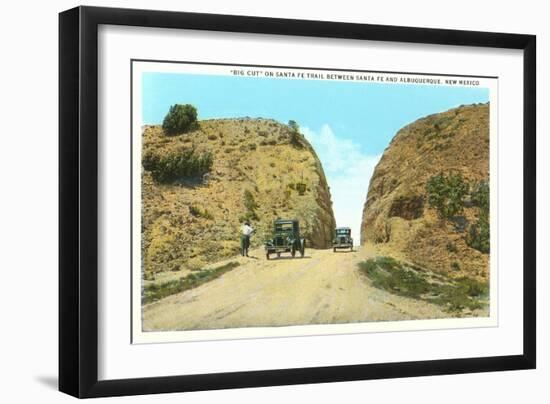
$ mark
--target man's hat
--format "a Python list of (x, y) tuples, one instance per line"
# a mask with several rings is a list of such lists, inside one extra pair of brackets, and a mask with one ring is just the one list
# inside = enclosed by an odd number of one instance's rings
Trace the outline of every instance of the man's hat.
[(250, 225), (250, 222), (249, 221), (245, 221), (245, 225)]

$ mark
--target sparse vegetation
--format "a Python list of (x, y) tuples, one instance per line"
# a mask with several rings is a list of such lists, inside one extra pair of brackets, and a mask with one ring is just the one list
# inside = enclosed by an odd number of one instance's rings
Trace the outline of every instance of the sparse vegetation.
[(162, 127), (166, 135), (175, 135), (187, 132), (188, 131), (196, 126), (197, 118), (197, 111), (195, 107), (189, 104), (176, 104), (171, 106), (163, 121)]
[[(332, 215), (328, 194), (320, 189), (327, 184), (309, 163), (316, 158), (307, 148), (297, 149), (289, 144), (287, 124), (266, 120), (212, 119), (199, 122), (198, 129), (189, 135), (167, 136), (159, 125), (143, 127), (143, 162), (142, 194), (143, 208), (142, 233), (145, 273), (152, 274), (160, 281), (166, 281), (165, 273), (177, 276), (184, 267), (188, 271), (191, 260), (202, 259), (205, 265), (227, 259), (239, 253), (239, 228), (244, 220), (250, 220), (258, 234), (251, 239), (253, 249), (263, 244), (264, 233), (272, 227), (272, 221), (277, 217), (297, 217), (302, 223), (327, 223), (315, 232), (309, 232), (311, 245), (323, 246), (327, 238), (322, 231), (330, 232)], [(208, 170), (180, 170), (181, 165), (171, 161), (185, 153), (188, 160), (195, 160), (207, 153), (211, 153), (213, 162)], [(286, 184), (297, 182), (295, 171), (303, 172), (307, 180), (308, 192), (297, 200), (298, 192), (294, 191), (289, 197), (286, 193)], [(271, 143), (260, 147), (261, 140)], [(285, 135), (283, 140), (277, 140), (281, 133)], [(257, 132), (265, 132), (265, 137), (260, 137)], [(243, 133), (245, 128), (249, 129), (248, 136)], [(275, 167), (270, 167), (269, 162), (274, 162)], [(214, 134), (218, 139), (209, 140)], [(304, 208), (311, 205), (311, 211)]]
[(472, 203), (480, 209), (480, 214), (485, 216), (489, 216), (490, 196), (490, 189), (488, 181), (482, 181), (475, 185), (473, 192), (472, 190), (471, 197)]
[(163, 183), (169, 183), (181, 178), (201, 176), (210, 171), (213, 163), (213, 158), (212, 154), (207, 152), (200, 154), (196, 152), (194, 148), (190, 148), (180, 153), (161, 156), (151, 153), (144, 155), (142, 163), (145, 170), (150, 171), (153, 178), (156, 182)]
[(456, 253), (458, 251), (456, 245), (454, 243), (450, 242), (448, 242), (446, 246), (447, 251), (452, 253)]
[(192, 206), (189, 206), (189, 210), (190, 214), (196, 217), (206, 218), (204, 219), (212, 220), (213, 218), (212, 214), (206, 209), (202, 209), (198, 206), (194, 205), (190, 205)]
[(488, 284), (467, 277), (451, 278), (441, 275), (431, 274), (423, 268), (407, 263), (401, 262), (389, 257), (379, 257), (367, 260), (359, 264), (359, 269), (372, 281), (373, 286), (395, 294), (429, 302), (443, 306), (447, 312), (460, 312), (466, 309), (473, 310), (483, 308), (487, 303), (487, 298), (489, 290)]
[(225, 273), (241, 265), (237, 262), (232, 261), (221, 266), (210, 269), (199, 270), (179, 279), (169, 281), (162, 283), (146, 283), (142, 299), (142, 304), (150, 303), (180, 292), (197, 287), (209, 281), (219, 277)]
[(420, 299), (421, 295), (427, 293), (430, 289), (430, 284), (422, 277), (417, 275), (416, 272), (405, 266), (400, 262), (390, 257), (378, 257), (374, 259), (370, 259), (359, 264), (360, 268), (371, 280), (374, 286), (381, 289), (404, 296)]
[(244, 203), (247, 210), (251, 211), (255, 211), (255, 210), (258, 206), (255, 201), (254, 197), (251, 191), (249, 190), (245, 190), (244, 195)]
[(481, 216), (476, 222), (470, 225), (468, 233), (466, 240), (467, 245), (483, 253), (488, 254), (490, 251), (490, 228), (489, 221), (487, 217)]
[(476, 185), (472, 193), (471, 198), (473, 204), (478, 207), (479, 213), (478, 220), (470, 226), (466, 240), (467, 245), (483, 253), (489, 254), (490, 250), (490, 223), (489, 219), (490, 199), (490, 189), (488, 181), (482, 181)]
[[(488, 181), (482, 181), (473, 186), (473, 190), (470, 192), (471, 186), (458, 174), (450, 174), (446, 176), (441, 173), (430, 178), (427, 184), (428, 199), (430, 206), (438, 210), (440, 217), (451, 220), (459, 231), (465, 231), (467, 222), (462, 218), (456, 216), (464, 211), (464, 197), (470, 193), (470, 198), (472, 205), (478, 208), (478, 217), (477, 221), (468, 227), (468, 233), (465, 238), (467, 245), (483, 253), (490, 253), (490, 228), (489, 219), (490, 189)], [(446, 245), (449, 252), (457, 252), (449, 248), (449, 244)], [(464, 225), (459, 225), (459, 221), (463, 221)]]
[(192, 271), (199, 271), (203, 269), (205, 265), (205, 261), (200, 257), (194, 257), (186, 261), (184, 266), (189, 270)]
[(466, 277), (455, 278), (450, 284), (437, 285), (437, 293), (439, 293), (434, 299), (428, 300), (439, 305), (443, 305), (448, 312), (460, 312), (466, 309), (473, 310), (480, 309), (488, 304), (488, 299), (489, 287), (488, 283), (483, 283)]
[(241, 216), (240, 221), (253, 220), (258, 220), (258, 217), (256, 213), (256, 210), (258, 206), (251, 191), (247, 189), (244, 191), (243, 198), (243, 203), (246, 210), (245, 215)]
[(463, 179), (461, 175), (452, 173), (447, 176), (441, 173), (431, 177), (427, 183), (428, 200), (430, 207), (437, 209), (439, 215), (443, 218), (450, 219), (463, 211), (464, 203), (464, 198), (468, 192), (468, 184)]

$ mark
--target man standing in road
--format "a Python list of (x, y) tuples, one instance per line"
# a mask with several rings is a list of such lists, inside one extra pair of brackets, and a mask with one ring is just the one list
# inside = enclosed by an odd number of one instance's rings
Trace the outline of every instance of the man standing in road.
[(248, 258), (248, 251), (250, 244), (250, 239), (251, 235), (255, 232), (255, 229), (251, 227), (250, 223), (249, 221), (245, 221), (241, 228), (241, 252), (242, 256), (247, 256)]

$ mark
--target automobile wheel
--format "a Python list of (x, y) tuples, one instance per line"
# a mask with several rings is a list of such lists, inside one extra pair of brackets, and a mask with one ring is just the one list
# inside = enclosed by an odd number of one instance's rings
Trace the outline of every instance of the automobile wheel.
[(266, 252), (266, 259), (269, 260), (270, 258), (270, 256), (268, 252)]

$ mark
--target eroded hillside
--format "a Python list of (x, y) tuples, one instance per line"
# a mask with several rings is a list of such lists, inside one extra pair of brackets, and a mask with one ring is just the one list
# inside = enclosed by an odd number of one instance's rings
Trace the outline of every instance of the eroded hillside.
[[(200, 121), (194, 130), (177, 136), (167, 136), (160, 126), (144, 126), (143, 131), (142, 207), (142, 254), (145, 273), (194, 269), (239, 253), (239, 227), (246, 217), (258, 231), (252, 238), (253, 247), (262, 244), (271, 234), (272, 223), (277, 218), (298, 218), (309, 247), (329, 248), (335, 223), (329, 189), (320, 162), (311, 146), (302, 135), (293, 133), (292, 129), (273, 120), (244, 118), (240, 119), (221, 119)], [(190, 155), (192, 153), (200, 159), (208, 155), (213, 161), (208, 173), (200, 176), (186, 175), (171, 177), (156, 175), (151, 171), (149, 162), (172, 156)]]
[(364, 208), (361, 232), (362, 243), (372, 242), (388, 250), (388, 254), (398, 257), (437, 272), (443, 272), (453, 276), (464, 276), (487, 279), (489, 271), (488, 234), (489, 135), (489, 104), (477, 104), (457, 108), (417, 120), (399, 131), (385, 151), (373, 174)]

